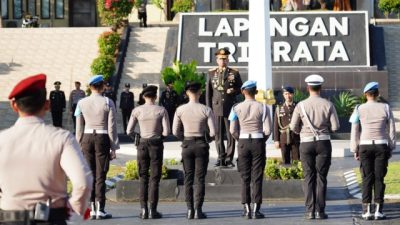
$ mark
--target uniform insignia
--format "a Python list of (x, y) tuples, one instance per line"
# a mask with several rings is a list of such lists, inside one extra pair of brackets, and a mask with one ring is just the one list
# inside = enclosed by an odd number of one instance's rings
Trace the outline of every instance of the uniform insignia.
[(230, 73), (230, 74), (227, 79), (230, 81), (234, 80), (235, 78), (235, 76), (234, 75)]

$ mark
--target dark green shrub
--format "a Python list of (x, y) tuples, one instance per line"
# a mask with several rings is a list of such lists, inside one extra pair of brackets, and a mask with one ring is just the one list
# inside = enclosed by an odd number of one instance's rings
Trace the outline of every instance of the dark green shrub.
[(189, 12), (193, 10), (194, 4), (193, 0), (175, 0), (173, 4), (173, 6), (171, 10), (172, 11), (176, 13), (181, 12)]
[(279, 179), (283, 180), (296, 179), (304, 179), (303, 170), (300, 161), (294, 161), (291, 166), (287, 167), (279, 165), (279, 162), (275, 159), (267, 159), (267, 164), (265, 168), (264, 174), (267, 179), (274, 180), (279, 180)]
[(354, 108), (360, 101), (358, 97), (353, 95), (351, 92), (345, 91), (346, 92), (341, 92), (338, 97), (333, 97), (333, 103), (336, 109), (337, 113), (339, 117), (347, 117), (351, 116), (352, 112), (353, 112)]
[(265, 169), (264, 173), (266, 178), (273, 180), (280, 179), (280, 172), (278, 162), (276, 159), (268, 159), (266, 163), (267, 163)]
[[(137, 160), (132, 160), (127, 162), (126, 162), (125, 166), (126, 168), (125, 173), (124, 180), (138, 180), (139, 178), (139, 170), (137, 162)], [(168, 178), (168, 169), (164, 164), (162, 167), (162, 172), (161, 179), (165, 179)], [(150, 169), (149, 172), (150, 173), (151, 173)]]
[(107, 80), (112, 76), (115, 70), (114, 58), (112, 56), (106, 55), (101, 55), (95, 59), (94, 60), (91, 66), (91, 71), (93, 75), (98, 74), (104, 75), (103, 76), (106, 81)]
[(121, 39), (119, 34), (115, 32), (104, 32), (104, 33), (100, 35), (99, 40), (98, 38), (99, 51), (101, 55), (109, 55), (114, 56), (119, 45)]
[(391, 13), (400, 13), (400, 0), (380, 0), (378, 4), (379, 9), (383, 11), (386, 17)]
[(299, 102), (308, 98), (309, 94), (308, 96), (308, 93), (302, 92), (301, 90), (295, 89), (295, 90), (294, 94), (293, 99), (295, 102)]
[(123, 22), (128, 16), (131, 12), (134, 5), (134, 1), (132, 0), (112, 0), (110, 5), (104, 4), (107, 2), (104, 0), (98, 0), (97, 3), (97, 7), (100, 19), (101, 19), (101, 24), (107, 26), (111, 26), (115, 28), (117, 28), (123, 26)]

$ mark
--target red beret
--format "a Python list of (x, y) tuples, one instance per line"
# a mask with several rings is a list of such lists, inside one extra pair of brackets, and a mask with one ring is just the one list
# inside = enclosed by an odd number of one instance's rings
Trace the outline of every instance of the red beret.
[(42, 74), (38, 74), (38, 75), (31, 76), (20, 81), (14, 88), (11, 92), (7, 98), (12, 99), (22, 94), (37, 91), (43, 89), (45, 89), (46, 79), (46, 75)]

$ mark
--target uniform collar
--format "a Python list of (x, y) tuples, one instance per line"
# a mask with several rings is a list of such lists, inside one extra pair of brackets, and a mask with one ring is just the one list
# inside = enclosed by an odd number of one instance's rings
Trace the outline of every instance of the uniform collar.
[(244, 101), (246, 102), (255, 101), (257, 100), (253, 99), (245, 99)]
[(145, 105), (155, 105), (155, 103), (151, 102), (146, 102)]
[(42, 118), (35, 116), (27, 116), (25, 117), (19, 117), (16, 122), (15, 125), (31, 124), (40, 123), (44, 123), (44, 122), (43, 118)]
[(91, 96), (103, 96), (99, 93), (92, 93)]

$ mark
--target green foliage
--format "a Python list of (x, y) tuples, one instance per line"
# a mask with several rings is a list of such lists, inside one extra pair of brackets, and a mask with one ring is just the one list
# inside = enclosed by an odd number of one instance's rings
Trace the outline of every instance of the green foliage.
[(277, 180), (282, 179), (280, 180), (298, 179), (302, 179), (304, 178), (303, 171), (301, 164), (302, 163), (298, 161), (294, 161), (291, 166), (287, 167), (281, 166), (276, 159), (269, 159), (268, 158), (266, 167), (264, 173), (266, 178), (270, 179), (271, 180)]
[(181, 163), (179, 160), (175, 159), (164, 159), (164, 165), (174, 166), (176, 165), (180, 165)]
[(383, 11), (387, 18), (390, 13), (400, 13), (400, 0), (380, 0), (378, 4), (379, 9)]
[(198, 82), (202, 84), (202, 89), (206, 88), (205, 87), (206, 78), (205, 74), (201, 74), (197, 72), (197, 63), (194, 61), (190, 62), (192, 63), (184, 64), (178, 61), (175, 61), (172, 67), (168, 67), (164, 68), (161, 72), (161, 78), (164, 83), (164, 84), (173, 83), (173, 87), (176, 92), (180, 95), (184, 91), (185, 85), (186, 82), (189, 81)]
[[(126, 168), (125, 173), (124, 180), (138, 180), (139, 178), (139, 170), (137, 160), (131, 160), (127, 162), (126, 162), (125, 166)], [(162, 172), (161, 179), (165, 179), (168, 178), (168, 169), (164, 164), (162, 167)], [(151, 173), (150, 169), (149, 172), (150, 173)]]
[(117, 49), (119, 45), (120, 41), (120, 35), (116, 32), (103, 32), (105, 33), (101, 34), (98, 40), (99, 50), (101, 55), (109, 55), (114, 56)]
[(176, 13), (181, 12), (189, 12), (193, 10), (194, 4), (193, 0), (175, 0), (173, 6), (171, 10), (172, 11)]
[(308, 98), (309, 94), (308, 96), (308, 93), (302, 92), (301, 90), (297, 89), (296, 88), (294, 94), (293, 99), (295, 102), (299, 102)]
[(93, 75), (99, 74), (103, 75), (104, 79), (104, 80), (108, 80), (113, 74), (115, 70), (114, 58), (112, 56), (106, 55), (101, 55), (95, 59), (94, 60), (92, 63), (91, 67), (91, 71)]
[(359, 95), (359, 104), (362, 104), (367, 102), (367, 100), (364, 94), (363, 93), (360, 97)]
[(164, 8), (164, 0), (152, 0), (152, 2), (155, 6), (161, 10), (165, 9)]
[(112, 26), (116, 28), (121, 27), (123, 24), (123, 20), (126, 19), (131, 12), (134, 4), (134, 0), (113, 0), (111, 1), (111, 5), (107, 5), (105, 4), (105, 0), (98, 0), (97, 3), (97, 7), (100, 19), (101, 19), (101, 24), (107, 26)]
[(333, 97), (333, 103), (336, 109), (337, 113), (339, 117), (347, 117), (351, 116), (352, 112), (353, 112), (354, 108), (360, 101), (358, 97), (353, 95), (351, 92), (345, 91), (346, 92), (341, 92), (338, 97)]

